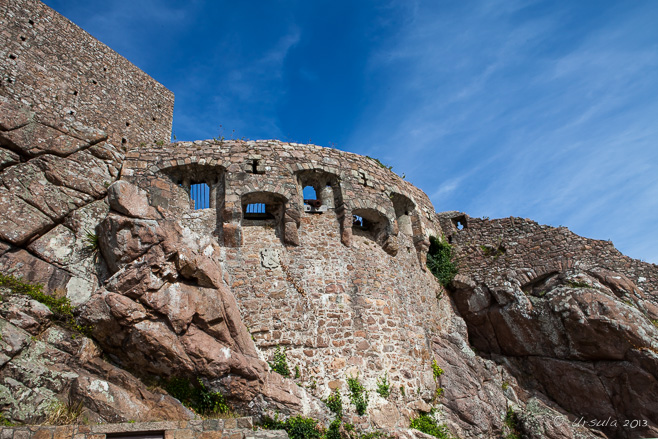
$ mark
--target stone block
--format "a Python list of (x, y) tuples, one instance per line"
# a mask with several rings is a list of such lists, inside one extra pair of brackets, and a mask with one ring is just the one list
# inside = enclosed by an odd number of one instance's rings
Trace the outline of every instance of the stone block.
[(2, 132), (0, 139), (16, 148), (26, 155), (34, 157), (44, 154), (53, 154), (61, 156), (67, 156), (89, 146), (88, 142), (67, 135), (53, 128), (37, 123), (30, 123), (12, 131)]

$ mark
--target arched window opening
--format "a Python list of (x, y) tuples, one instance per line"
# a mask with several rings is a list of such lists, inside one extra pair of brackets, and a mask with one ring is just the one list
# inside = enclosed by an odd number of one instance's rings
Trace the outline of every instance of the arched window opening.
[(210, 207), (210, 187), (205, 183), (198, 183), (190, 185), (190, 197), (193, 203), (194, 210), (206, 209)]
[(313, 169), (309, 170), (304, 170), (297, 173), (298, 183), (304, 208), (304, 212), (312, 214), (320, 214), (343, 204), (337, 175), (333, 174), (320, 169)]
[(354, 209), (352, 212), (353, 217), (352, 227), (353, 235), (366, 238), (375, 242), (383, 248), (388, 254), (396, 255), (398, 248), (393, 237), (391, 227), (391, 221), (382, 213), (373, 209)]

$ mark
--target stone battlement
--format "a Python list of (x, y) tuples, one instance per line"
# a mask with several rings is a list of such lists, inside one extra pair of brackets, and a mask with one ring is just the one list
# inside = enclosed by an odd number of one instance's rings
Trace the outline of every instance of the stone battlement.
[[(273, 227), (286, 245), (299, 245), (298, 229), (302, 215), (316, 215), (329, 210), (336, 215), (342, 243), (350, 247), (354, 231), (368, 235), (388, 253), (395, 256), (399, 247), (395, 237), (402, 233), (411, 237), (421, 258), (426, 250), (427, 235), (436, 233), (438, 225), (434, 223), (434, 209), (424, 193), (373, 159), (342, 151), (311, 145), (294, 144), (268, 140), (264, 141), (204, 141), (175, 143), (167, 146), (141, 148), (128, 152), (121, 177), (147, 191), (152, 205), (156, 207), (168, 218), (189, 215), (192, 209), (190, 192), (192, 184), (208, 185), (208, 209), (195, 215), (203, 217), (209, 229), (228, 247), (240, 247), (244, 240), (242, 226), (264, 224)], [(316, 194), (315, 207), (304, 201), (303, 190), (311, 186)], [(264, 211), (261, 219), (248, 212), (248, 205), (261, 204)]]

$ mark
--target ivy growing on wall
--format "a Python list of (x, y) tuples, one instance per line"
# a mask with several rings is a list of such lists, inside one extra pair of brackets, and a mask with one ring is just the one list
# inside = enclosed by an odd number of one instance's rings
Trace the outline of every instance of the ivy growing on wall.
[(457, 273), (458, 269), (453, 261), (453, 248), (449, 243), (434, 236), (430, 236), (430, 245), (427, 256), (427, 266), (430, 271), (438, 280), (441, 285), (446, 286), (450, 283)]

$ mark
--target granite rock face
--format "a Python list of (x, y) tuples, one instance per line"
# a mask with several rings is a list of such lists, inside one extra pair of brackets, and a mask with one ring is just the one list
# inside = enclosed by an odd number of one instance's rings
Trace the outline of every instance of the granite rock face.
[[(468, 326), (470, 342), (481, 352), (502, 363), (526, 390), (542, 393), (574, 416), (587, 422), (614, 420), (599, 428), (612, 437), (635, 437), (658, 434), (658, 406), (652, 389), (658, 389), (658, 329), (655, 318), (656, 266), (625, 258), (608, 243), (584, 239), (565, 230), (540, 226), (530, 221), (515, 218), (490, 221), (467, 218), (468, 226), (459, 231), (452, 230), (449, 215), (443, 222), (444, 229), (453, 231), (449, 237), (455, 245), (462, 270), (452, 283), (451, 290), (456, 306)], [(637, 420), (640, 425), (632, 429), (623, 425)]]
[(39, 302), (12, 295), (3, 289), (4, 300), (0, 305), (0, 328), (2, 332), (0, 344), (0, 400), (5, 417), (16, 422), (39, 422), (46, 416), (50, 407), (57, 401), (81, 401), (85, 408), (84, 415), (92, 422), (125, 422), (130, 420), (189, 419), (194, 415), (176, 400), (165, 394), (151, 391), (141, 382), (128, 373), (102, 359), (102, 351), (94, 341), (68, 329), (52, 324), (50, 310)]

